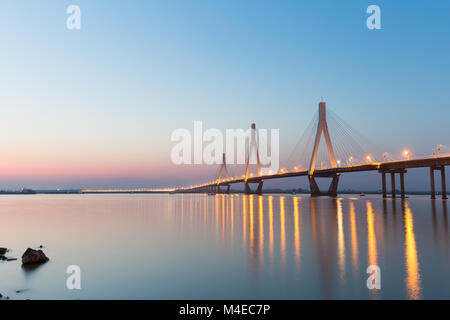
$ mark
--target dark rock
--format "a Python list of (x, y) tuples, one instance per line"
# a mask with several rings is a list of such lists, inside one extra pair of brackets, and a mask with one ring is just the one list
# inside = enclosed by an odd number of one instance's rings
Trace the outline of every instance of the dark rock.
[(0, 292), (0, 298), (4, 297), (3, 296)]
[(0, 247), (0, 255), (4, 255), (7, 251), (7, 248)]
[(22, 256), (22, 264), (39, 264), (47, 262), (49, 259), (43, 252), (42, 250), (36, 250), (29, 248), (28, 248)]
[(9, 258), (5, 256), (0, 256), (0, 261), (14, 261), (18, 259), (16, 258)]

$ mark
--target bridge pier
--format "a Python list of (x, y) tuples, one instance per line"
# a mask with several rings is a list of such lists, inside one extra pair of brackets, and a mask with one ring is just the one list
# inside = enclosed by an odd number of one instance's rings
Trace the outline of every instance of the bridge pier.
[(261, 195), (262, 193), (262, 189), (264, 181), (265, 180), (261, 180), (258, 182), (254, 182), (259, 184), (258, 185), (257, 189), (254, 192), (252, 191), (248, 182), (245, 182), (245, 194), (256, 194)]
[(395, 172), (391, 172), (390, 175), (391, 173), (391, 190), (392, 198), (396, 198), (395, 181)]
[(430, 167), (430, 189), (431, 199), (436, 199), (435, 183), (434, 176), (434, 171), (436, 170), (441, 172), (441, 181), (442, 199), (447, 199), (446, 185), (445, 166), (439, 166), (437, 167)]
[[(308, 176), (309, 181), (310, 185), (310, 193), (311, 197), (325, 196), (336, 197), (337, 195), (338, 181), (339, 183), (340, 173), (335, 173), (337, 174), (333, 174), (321, 176)], [(315, 182), (315, 177), (319, 177), (332, 178), (329, 189), (328, 189), (327, 193), (322, 193), (319, 188), (316, 181)]]
[(434, 168), (432, 167), (430, 167), (430, 189), (431, 199), (435, 199), (436, 198), (435, 191), (434, 173)]
[(401, 193), (401, 198), (405, 199), (405, 191), (404, 176), (404, 172), (400, 172), (400, 177)]
[(226, 190), (222, 190), (220, 186), (221, 185), (217, 185), (216, 189), (216, 193), (223, 194), (229, 194), (230, 192), (230, 184), (226, 184), (225, 187), (226, 185)]
[(386, 174), (390, 172), (391, 180), (391, 197), (396, 199), (395, 173), (396, 175), (396, 173), (400, 174), (400, 188), (401, 198), (406, 198), (405, 191), (404, 174), (408, 171), (405, 169), (388, 169), (390, 170), (386, 170), (378, 171), (381, 173), (382, 177), (382, 194), (383, 198), (387, 198), (386, 179)]
[(441, 170), (441, 174), (442, 194), (442, 199), (447, 199), (446, 184), (445, 167), (446, 166), (442, 166)]

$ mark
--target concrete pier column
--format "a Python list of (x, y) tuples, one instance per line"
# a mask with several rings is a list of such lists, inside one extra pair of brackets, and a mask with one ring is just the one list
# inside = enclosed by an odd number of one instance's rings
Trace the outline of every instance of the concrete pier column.
[(430, 181), (431, 195), (431, 199), (435, 199), (436, 198), (435, 195), (435, 191), (434, 174), (434, 168), (432, 167), (430, 167)]
[(442, 191), (442, 199), (447, 199), (446, 186), (445, 168), (445, 166), (444, 165), (441, 169), (441, 175)]
[(393, 172), (391, 172), (391, 185), (392, 191), (391, 189), (392, 194), (392, 198), (395, 198), (396, 197), (395, 184), (395, 173)]
[(387, 197), (386, 186), (386, 173), (384, 172), (382, 172), (382, 197), (385, 198)]
[(401, 193), (401, 198), (405, 198), (405, 192), (404, 177), (404, 172), (402, 172), (400, 173), (400, 177)]

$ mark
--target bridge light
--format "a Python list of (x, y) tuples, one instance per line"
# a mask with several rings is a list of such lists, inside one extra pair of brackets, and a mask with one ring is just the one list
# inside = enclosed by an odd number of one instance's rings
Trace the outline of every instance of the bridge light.
[(370, 155), (368, 155), (367, 154), (366, 159), (368, 162), (372, 162), (372, 159)]
[(410, 159), (410, 155), (411, 155), (409, 150), (404, 150), (403, 153), (404, 157), (408, 160)]
[(438, 156), (440, 151), (441, 151), (441, 145), (438, 145), (433, 153), (434, 154), (432, 155), (437, 157)]
[(337, 166), (340, 167), (341, 163), (341, 161), (339, 160), (337, 160)]

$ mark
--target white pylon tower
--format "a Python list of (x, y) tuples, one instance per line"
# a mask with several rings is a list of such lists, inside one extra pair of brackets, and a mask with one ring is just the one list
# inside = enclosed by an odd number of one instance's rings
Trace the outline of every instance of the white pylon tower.
[(336, 168), (337, 164), (329, 132), (326, 117), (326, 104), (323, 100), (319, 104), (319, 119), (316, 136), (315, 138), (314, 147), (309, 168), (309, 175), (312, 176), (315, 170), (316, 161), (322, 133), (323, 132), (326, 143), (328, 152), (330, 159), (330, 161), (332, 168)]
[[(248, 181), (250, 169), (250, 163), (256, 156), (256, 161), (258, 172), (258, 176), (261, 176), (261, 166), (258, 148), (257, 136), (256, 131), (256, 124), (253, 122), (251, 125), (251, 134), (249, 146), (249, 151), (247, 159), (247, 163), (244, 182), (245, 184), (245, 193), (250, 194), (252, 192), (249, 186)], [(255, 193), (259, 194), (263, 193), (262, 192), (263, 179), (259, 179), (253, 182), (258, 183), (258, 187)]]
[[(311, 196), (318, 196), (323, 195), (320, 190), (314, 178), (314, 175), (318, 151), (322, 134), (323, 133), (326, 142), (328, 154), (330, 159), (331, 167), (333, 168), (337, 168), (337, 163), (336, 161), (332, 143), (330, 136), (326, 118), (326, 104), (323, 100), (319, 104), (319, 120), (315, 139), (313, 151), (309, 168), (309, 179), (311, 192)], [(325, 195), (332, 196), (337, 196), (337, 189), (339, 178), (339, 173), (329, 173), (331, 174), (318, 176), (319, 177), (324, 177), (333, 178), (328, 191)]]
[(247, 164), (245, 176), (245, 181), (249, 180), (248, 179), (249, 172), (250, 168), (250, 162), (256, 155), (256, 159), (258, 171), (258, 175), (261, 175), (261, 167), (258, 149), (258, 147), (256, 135), (256, 124), (252, 122), (251, 127), (251, 135), (249, 149), (249, 153), (247, 159)]
[[(223, 153), (223, 158), (222, 163), (220, 168), (218, 177), (217, 181), (216, 190), (217, 193), (230, 193), (230, 184), (227, 182), (230, 178), (228, 170), (226, 164), (226, 155), (227, 154)], [(220, 186), (221, 184), (226, 183), (225, 186), (227, 187), (226, 191), (221, 190)], [(227, 178), (222, 179), (222, 176), (224, 172), (226, 177)]]
[(222, 174), (225, 173), (226, 177), (226, 179), (230, 179), (229, 173), (226, 164), (226, 155), (227, 154), (223, 153), (223, 158), (221, 166), (219, 172), (217, 183), (220, 184), (221, 182)]

